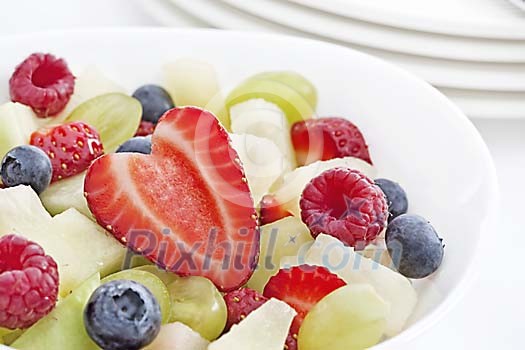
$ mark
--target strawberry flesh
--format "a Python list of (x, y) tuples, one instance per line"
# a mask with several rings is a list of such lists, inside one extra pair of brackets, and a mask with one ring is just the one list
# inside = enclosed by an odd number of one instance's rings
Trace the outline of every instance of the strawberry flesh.
[(129, 248), (146, 257), (159, 266), (182, 276), (194, 275), (209, 278), (222, 292), (239, 288), (249, 279), (256, 265), (259, 248), (259, 233), (256, 214), (243, 169), (236, 160), (238, 156), (231, 146), (228, 135), (211, 113), (195, 107), (174, 108), (165, 114), (158, 124), (153, 135), (151, 155), (132, 153), (119, 153), (104, 156), (95, 161), (89, 169), (85, 181), (85, 193), (89, 207), (98, 222)]
[(371, 164), (372, 163), (366, 142), (360, 130), (352, 123), (346, 119), (335, 117), (326, 117), (328, 118), (311, 119), (295, 123), (292, 128), (291, 133), (292, 142), (295, 150), (298, 166), (307, 165), (316, 161), (351, 156), (361, 159)]

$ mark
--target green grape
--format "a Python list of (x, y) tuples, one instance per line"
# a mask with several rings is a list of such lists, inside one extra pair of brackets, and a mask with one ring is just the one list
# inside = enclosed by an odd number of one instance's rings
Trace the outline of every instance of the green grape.
[(139, 101), (131, 97), (121, 93), (108, 93), (90, 99), (76, 107), (64, 122), (83, 121), (96, 129), (99, 133), (106, 153), (114, 151), (123, 143), (135, 135), (141, 120), (142, 111), (142, 107)]
[(171, 299), (166, 285), (155, 275), (149, 272), (134, 269), (132, 270), (124, 270), (105, 277), (101, 282), (104, 283), (115, 280), (131, 280), (140, 283), (149, 289), (156, 298), (160, 306), (162, 317), (162, 323), (168, 323), (171, 311)]
[(201, 334), (201, 336), (210, 341), (216, 339), (223, 331), (226, 323), (227, 315), (226, 305), (222, 296), (212, 282), (205, 278), (196, 276), (180, 278), (169, 284), (168, 288), (172, 303), (172, 309), (170, 322), (180, 322), (185, 324), (197, 332)]
[(317, 105), (317, 93), (316, 89), (312, 83), (302, 75), (296, 72), (290, 71), (273, 71), (269, 72), (265, 72), (257, 74), (250, 79), (265, 79), (280, 82), (287, 85), (296, 90), (299, 94), (303, 96), (313, 109), (315, 109)]
[(262, 293), (270, 277), (276, 274), (280, 267), (282, 257), (303, 255), (303, 258), (309, 247), (309, 243), (313, 243), (313, 239), (307, 226), (299, 219), (295, 217), (288, 217), (261, 227), (261, 238), (259, 262), (256, 270), (248, 282), (248, 287), (258, 291)]
[(386, 318), (390, 311), (390, 306), (381, 299), (370, 285), (362, 284), (352, 284), (340, 288), (325, 297), (311, 309), (302, 323), (298, 336), (298, 347), (302, 350), (316, 350), (320, 349), (343, 350), (359, 350), (368, 348), (378, 343), (386, 331)]
[(136, 270), (146, 271), (155, 275), (167, 285), (168, 285), (174, 281), (179, 277), (174, 273), (163, 270), (156, 266), (154, 265), (149, 264), (145, 265), (134, 268)]
[(228, 110), (233, 106), (239, 103), (252, 99), (263, 99), (276, 105), (285, 113), (290, 126), (296, 122), (303, 120), (312, 118), (315, 112), (317, 101), (315, 89), (312, 84), (303, 77), (294, 72), (267, 72), (252, 77), (244, 81), (233, 90), (226, 99), (226, 103)]

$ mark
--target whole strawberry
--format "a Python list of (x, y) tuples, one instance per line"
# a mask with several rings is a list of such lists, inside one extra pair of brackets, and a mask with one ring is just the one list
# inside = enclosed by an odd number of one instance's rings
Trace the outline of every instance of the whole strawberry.
[(53, 171), (52, 182), (70, 177), (80, 173), (88, 168), (93, 160), (104, 154), (103, 146), (99, 134), (94, 128), (83, 122), (73, 122), (61, 125), (50, 128), (37, 131), (31, 135), (30, 144), (43, 150), (49, 157), (51, 161)]

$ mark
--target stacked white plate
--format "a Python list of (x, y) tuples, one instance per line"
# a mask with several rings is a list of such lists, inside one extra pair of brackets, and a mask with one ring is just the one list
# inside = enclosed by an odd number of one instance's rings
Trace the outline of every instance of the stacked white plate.
[(143, 0), (143, 5), (163, 23), (169, 25), (180, 25), (182, 17), (191, 19), (193, 25), (232, 29), (278, 32), (311, 37), (346, 45), (388, 60), (420, 76), (438, 88), (463, 109), (468, 116), (483, 118), (525, 118), (525, 13), (507, 0), (444, 0), (438, 1), (420, 0), (245, 0)]

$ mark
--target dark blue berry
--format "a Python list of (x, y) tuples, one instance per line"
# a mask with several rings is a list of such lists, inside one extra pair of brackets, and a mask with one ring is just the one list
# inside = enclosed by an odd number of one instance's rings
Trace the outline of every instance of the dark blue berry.
[(84, 323), (88, 334), (97, 345), (105, 350), (138, 350), (150, 344), (159, 333), (161, 324), (161, 312), (158, 302), (151, 292), (143, 285), (134, 281), (126, 280), (114, 280), (100, 286), (94, 291), (87, 304), (84, 311)]
[(12, 149), (3, 158), (0, 171), (2, 181), (5, 186), (10, 187), (21, 185), (28, 185), (32, 187), (34, 191), (38, 194), (42, 193), (49, 185), (52, 177), (52, 166), (49, 157), (41, 150), (35, 146), (24, 145)]
[(386, 196), (390, 214), (389, 221), (403, 214), (407, 213), (408, 209), (408, 199), (406, 193), (402, 187), (397, 183), (387, 179), (376, 179), (375, 182), (381, 189)]
[(168, 110), (174, 108), (174, 103), (168, 92), (160, 86), (154, 85), (145, 85), (140, 87), (133, 93), (133, 97), (140, 101), (143, 109), (142, 120), (151, 122), (156, 124), (161, 116)]
[(387, 227), (386, 236), (386, 242), (389, 253), (397, 270), (404, 276), (417, 279), (427, 277), (438, 269), (442, 262), (444, 253), (444, 247), (440, 238), (432, 225), (425, 219), (419, 216), (415, 215), (404, 214), (392, 220)]
[(135, 153), (150, 154), (152, 145), (151, 141), (151, 137), (135, 137), (128, 140), (118, 147), (116, 151), (118, 153), (125, 153), (123, 152), (131, 153)]

